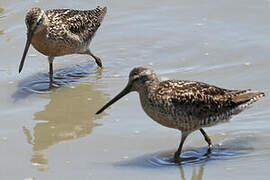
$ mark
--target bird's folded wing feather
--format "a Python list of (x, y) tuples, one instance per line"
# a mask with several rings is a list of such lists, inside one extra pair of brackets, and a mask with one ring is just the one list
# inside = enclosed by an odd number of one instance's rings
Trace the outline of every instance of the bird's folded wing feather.
[[(59, 9), (49, 10), (46, 13), (51, 23), (50, 29), (49, 31), (51, 36), (53, 36), (53, 34), (64, 34), (66, 33), (68, 37), (68, 34), (71, 38), (73, 37), (77, 40), (79, 37), (81, 41), (86, 41), (92, 39), (99, 26), (100, 26), (104, 16), (106, 12), (106, 8), (102, 8), (98, 7), (98, 8), (91, 10), (84, 11), (80, 10), (63, 9)], [(58, 38), (62, 37), (64, 36), (58, 36), (60, 37)]]
[(176, 110), (180, 110), (186, 113), (195, 115), (208, 117), (214, 115), (218, 115), (224, 113), (233, 109), (242, 104), (247, 102), (251, 100), (256, 95), (252, 91), (248, 90), (230, 90), (224, 89), (204, 83), (200, 82), (190, 81), (176, 81), (170, 80), (161, 82), (159, 87), (157, 90), (157, 94), (161, 96), (165, 99), (168, 99), (172, 108)]

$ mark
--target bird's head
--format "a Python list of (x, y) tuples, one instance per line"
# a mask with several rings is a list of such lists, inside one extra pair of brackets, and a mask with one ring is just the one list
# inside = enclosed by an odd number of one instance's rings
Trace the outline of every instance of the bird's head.
[(43, 27), (45, 19), (45, 12), (39, 8), (31, 8), (27, 13), (25, 18), (25, 22), (27, 27), (27, 39), (24, 51), (20, 64), (19, 69), (19, 73), (20, 73), (23, 67), (26, 55), (28, 51), (29, 47), (31, 43), (32, 38), (35, 32), (39, 32)]
[(151, 82), (157, 79), (157, 77), (156, 75), (151, 69), (142, 67), (137, 67), (132, 70), (129, 75), (129, 81), (127, 87), (130, 87), (130, 91), (140, 91), (145, 86), (146, 82)]
[(28, 33), (32, 33), (40, 30), (42, 25), (45, 18), (45, 14), (43, 10), (39, 8), (31, 8), (27, 13), (25, 18), (25, 22), (28, 30)]
[(157, 77), (155, 73), (150, 69), (141, 67), (137, 67), (132, 70), (129, 75), (129, 79), (128, 83), (124, 89), (110, 101), (101, 108), (96, 114), (98, 114), (102, 112), (108, 107), (130, 92), (134, 91), (138, 91), (139, 92), (143, 89), (145, 88), (146, 83), (156, 81), (157, 79)]

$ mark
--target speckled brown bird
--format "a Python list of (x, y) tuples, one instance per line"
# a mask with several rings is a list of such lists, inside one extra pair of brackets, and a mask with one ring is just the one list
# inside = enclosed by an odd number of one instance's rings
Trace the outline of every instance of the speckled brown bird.
[(208, 153), (210, 153), (212, 144), (210, 138), (202, 128), (212, 126), (222, 122), (226, 122), (234, 115), (238, 114), (248, 106), (265, 95), (264, 92), (247, 90), (230, 90), (221, 88), (201, 82), (181, 80), (173, 80), (159, 81), (155, 73), (147, 68), (139, 67), (133, 69), (130, 73), (127, 86), (114, 98), (100, 109), (96, 114), (99, 114), (112, 104), (130, 92), (135, 91), (139, 93), (141, 104), (147, 115), (157, 122), (164, 126), (180, 130), (182, 133), (181, 141), (178, 149), (174, 155), (174, 159), (177, 163), (181, 160), (180, 156), (184, 142), (188, 135), (193, 131), (200, 130), (205, 139), (208, 144)]
[(45, 55), (48, 56), (48, 60), (50, 66), (49, 71), (51, 81), (53, 76), (53, 63), (54, 57), (66, 55), (71, 54), (87, 54), (93, 57), (99, 67), (102, 67), (102, 63), (100, 58), (96, 56), (90, 51), (89, 46), (90, 43), (101, 23), (106, 13), (107, 9), (106, 7), (99, 7), (89, 10), (56, 9), (44, 11), (39, 8), (33, 8), (28, 11), (25, 18), (25, 22), (27, 27), (27, 39), (23, 55), (20, 64), (19, 69), (19, 73), (21, 72), (24, 64), (25, 58), (29, 48), (30, 44), (32, 44), (36, 50)]

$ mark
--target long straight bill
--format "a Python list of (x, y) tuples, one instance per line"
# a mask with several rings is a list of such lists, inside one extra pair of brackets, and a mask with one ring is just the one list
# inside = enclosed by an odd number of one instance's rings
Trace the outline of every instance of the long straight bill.
[(23, 55), (19, 66), (19, 74), (21, 72), (24, 64), (26, 55), (28, 51), (29, 47), (31, 43), (32, 37), (32, 33), (28, 33), (27, 35), (27, 39)]
[(95, 113), (98, 114), (102, 113), (106, 108), (107, 108), (114, 103), (124, 96), (130, 92), (130, 87), (132, 86), (128, 85), (127, 85), (125, 89), (123, 90), (110, 101), (106, 104), (99, 110)]

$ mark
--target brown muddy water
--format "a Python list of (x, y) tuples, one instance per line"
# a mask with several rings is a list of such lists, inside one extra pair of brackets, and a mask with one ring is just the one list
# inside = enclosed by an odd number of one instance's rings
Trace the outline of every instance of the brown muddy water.
[[(116, 0), (112, 1), (70, 0), (64, 1), (56, 0), (0, 0), (0, 51), (1, 55), (0, 66), (0, 125), (0, 180), (20, 179), (24, 180), (95, 179), (101, 180), (114, 179), (179, 179), (186, 180), (204, 179), (208, 180), (225, 179), (269, 179), (270, 155), (270, 111), (269, 107), (270, 71), (270, 2), (266, 0), (223, 0), (219, 1), (209, 0), (140, 0), (132, 1)], [(207, 145), (199, 132), (195, 132), (188, 138), (184, 147), (184, 156), (196, 156), (197, 160), (186, 162), (181, 166), (176, 166), (167, 160), (178, 147), (180, 132), (163, 127), (151, 120), (142, 110), (136, 93), (131, 93), (104, 113), (98, 116), (93, 113), (126, 85), (129, 71), (136, 66), (152, 67), (161, 79), (185, 79), (202, 81), (227, 88), (238, 89), (250, 88), (265, 91), (267, 96), (247, 110), (234, 118), (228, 123), (206, 129), (215, 144), (214, 150), (210, 157), (204, 157)], [(48, 59), (31, 47), (22, 73), (18, 75), (18, 66), (22, 55), (26, 37), (26, 28), (24, 22), (25, 12), (31, 7), (39, 6), (43, 9), (56, 8), (64, 8), (91, 9), (98, 5), (107, 5), (108, 13), (91, 46), (92, 51), (103, 59), (104, 69), (100, 71), (90, 56), (74, 55), (55, 58), (55, 80), (60, 87), (46, 92), (48, 84)]]

